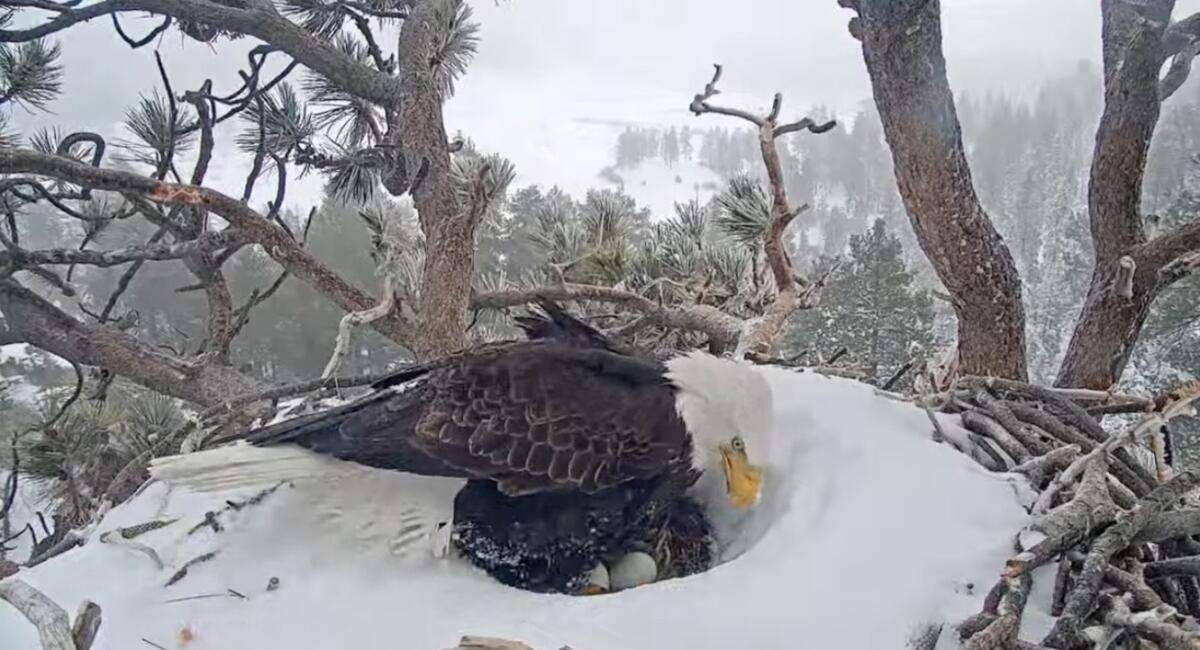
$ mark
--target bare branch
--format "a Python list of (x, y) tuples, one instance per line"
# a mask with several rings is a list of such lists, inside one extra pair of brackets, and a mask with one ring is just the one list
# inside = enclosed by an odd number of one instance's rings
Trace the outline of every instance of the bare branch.
[(65, 11), (39, 25), (25, 29), (0, 30), (0, 42), (19, 42), (32, 40), (53, 34), (94, 18), (114, 13), (145, 12), (172, 17), (178, 20), (201, 23), (255, 37), (287, 53), (298, 62), (332, 80), (345, 91), (385, 106), (395, 104), (403, 93), (402, 85), (396, 78), (361, 64), (329, 44), (321, 41), (273, 10), (263, 10), (259, 4), (242, 8), (232, 3), (224, 4), (209, 0), (101, 0), (82, 7)]
[(1190, 45), (1200, 40), (1200, 13), (1196, 13), (1172, 24), (1166, 29), (1163, 38), (1162, 49), (1164, 57), (1171, 57), (1177, 54)]
[(102, 619), (102, 611), (99, 605), (85, 599), (81, 604), (72, 627), (72, 636), (76, 650), (90, 650), (96, 638)]
[(173, 20), (169, 16), (164, 18), (162, 23), (157, 26), (144, 37), (136, 40), (130, 37), (124, 30), (120, 22), (117, 14), (113, 13), (111, 16), (114, 27), (120, 38), (128, 44), (133, 49), (137, 49), (150, 43), (158, 36), (171, 26)]
[(40, 591), (21, 580), (15, 579), (0, 581), (0, 600), (6, 601), (24, 615), (38, 630), (42, 650), (77, 650), (68, 615), (62, 608)]
[[(214, 149), (213, 124), (210, 106), (198, 93), (188, 92), (183, 94), (183, 100), (193, 105), (197, 114), (197, 122), (201, 132), (199, 148), (197, 158), (190, 181), (193, 186), (202, 184), (207, 173)], [(202, 87), (201, 92), (211, 87), (211, 82), (207, 80)], [(175, 124), (173, 119), (171, 125)]]
[(714, 63), (714, 77), (707, 83), (703, 92), (695, 95), (688, 109), (697, 116), (707, 113), (715, 113), (739, 118), (750, 122), (759, 127), (764, 126), (767, 122), (765, 118), (756, 116), (743, 110), (710, 105), (707, 100), (720, 93), (715, 86), (722, 74), (722, 66)]
[(393, 268), (387, 271), (383, 280), (382, 293), (378, 303), (367, 309), (348, 313), (340, 319), (334, 350), (322, 373), (322, 379), (327, 379), (333, 375), (349, 348), (352, 329), (356, 326), (373, 322), (382, 318), (392, 311), (396, 301), (395, 295), (398, 270)]
[(1194, 269), (1196, 262), (1192, 254), (1200, 250), (1200, 216), (1191, 221), (1159, 235), (1140, 245), (1133, 251), (1132, 256), (1140, 266), (1145, 264), (1147, 269), (1157, 270), (1160, 275), (1158, 279), (1160, 286), (1165, 286), (1183, 277), (1189, 271)]
[(824, 133), (835, 127), (837, 123), (836, 120), (830, 120), (826, 122), (818, 124), (809, 117), (805, 117), (798, 121), (786, 124), (776, 127), (775, 132), (776, 137), (803, 130), (816, 134)]
[[(375, 303), (373, 299), (338, 276), (302, 249), (288, 233), (238, 200), (207, 188), (159, 182), (131, 173), (92, 167), (59, 157), (18, 149), (0, 150), (0, 173), (33, 173), (46, 175), (98, 189), (123, 192), (150, 200), (174, 205), (202, 207), (222, 217), (246, 236), (247, 240), (261, 245), (269, 255), (296, 276), (302, 279), (347, 311), (359, 311)], [(406, 322), (397, 314), (391, 314), (372, 325), (384, 335), (404, 345), (411, 333)]]
[(11, 327), (31, 344), (61, 357), (82, 365), (98, 366), (162, 393), (200, 404), (213, 404), (227, 399), (230, 394), (257, 392), (265, 388), (261, 381), (224, 367), (193, 365), (153, 347), (114, 327), (80, 322), (33, 292), (10, 280), (0, 280), (0, 307)]
[(1154, 516), (1171, 505), (1185, 493), (1200, 483), (1196, 474), (1183, 471), (1170, 481), (1158, 487), (1133, 509), (1119, 514), (1115, 523), (1103, 532), (1092, 545), (1086, 557), (1082, 571), (1066, 602), (1062, 615), (1057, 621), (1043, 643), (1048, 646), (1062, 648), (1072, 645), (1079, 634), (1085, 616), (1091, 611), (1110, 560), (1118, 552), (1128, 546)]
[[(710, 113), (729, 115), (750, 121), (758, 127), (761, 154), (767, 173), (772, 199), (771, 212), (764, 242), (764, 251), (775, 282), (774, 301), (761, 319), (742, 343), (743, 351), (769, 354), (791, 314), (798, 309), (814, 306), (819, 298), (819, 288), (801, 295), (792, 263), (784, 244), (784, 234), (788, 226), (808, 206), (804, 205), (793, 209), (788, 203), (780, 158), (775, 140), (779, 134), (776, 123), (782, 104), (782, 94), (776, 93), (770, 112), (762, 118), (741, 110), (712, 106), (706, 101), (719, 92), (716, 87), (722, 72), (721, 65), (714, 65), (714, 76), (701, 93), (694, 96), (690, 109), (695, 115)], [(792, 130), (811, 127), (812, 121), (807, 119), (787, 126)], [(832, 128), (832, 122), (824, 130)]]
[(89, 250), (60, 249), (21, 251), (15, 255), (15, 261), (13, 254), (0, 252), (0, 265), (14, 261), (18, 264), (58, 265), (75, 264), (109, 267), (136, 261), (181, 259), (190, 255), (211, 252), (232, 246), (238, 246), (246, 241), (244, 234), (236, 228), (228, 228), (222, 231), (206, 233), (195, 239), (178, 243), (135, 246), (109, 250)]
[[(118, 301), (128, 288), (137, 273), (144, 264), (146, 260), (136, 260), (120, 277), (115, 288), (98, 317), (98, 321), (102, 323), (107, 321), (115, 308)], [(153, 246), (166, 235), (169, 229), (161, 225), (156, 232), (148, 239), (146, 246)]]
[(682, 307), (667, 307), (636, 293), (610, 287), (565, 283), (560, 285), (543, 287), (528, 290), (516, 289), (500, 290), (476, 295), (471, 302), (474, 309), (496, 309), (532, 303), (542, 298), (556, 301), (585, 300), (615, 304), (641, 314), (650, 322), (661, 327), (702, 332), (727, 345), (735, 345), (741, 335), (742, 321), (713, 307), (705, 305), (693, 305)]
[(1168, 70), (1159, 83), (1159, 95), (1160, 101), (1164, 101), (1172, 95), (1183, 86), (1190, 74), (1193, 61), (1200, 46), (1200, 42), (1193, 42), (1182, 49), (1172, 57)]
[(1122, 598), (1106, 594), (1103, 599), (1108, 611), (1105, 616), (1105, 622), (1117, 628), (1121, 628), (1152, 641), (1159, 647), (1168, 650), (1200, 650), (1200, 635), (1187, 631), (1176, 625), (1164, 621), (1163, 616), (1148, 612), (1132, 613), (1126, 601)]

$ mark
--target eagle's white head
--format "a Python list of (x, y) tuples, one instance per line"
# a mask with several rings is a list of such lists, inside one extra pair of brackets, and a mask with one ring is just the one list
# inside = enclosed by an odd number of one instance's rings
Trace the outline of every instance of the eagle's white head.
[(764, 456), (774, 419), (772, 390), (760, 372), (751, 363), (722, 358), (697, 351), (667, 361), (667, 377), (678, 388), (677, 403), (679, 412), (693, 438), (694, 446), (693, 462), (697, 469), (710, 473), (719, 473), (724, 476), (725, 493), (730, 503), (739, 509), (757, 504), (762, 483), (762, 469), (753, 461)]

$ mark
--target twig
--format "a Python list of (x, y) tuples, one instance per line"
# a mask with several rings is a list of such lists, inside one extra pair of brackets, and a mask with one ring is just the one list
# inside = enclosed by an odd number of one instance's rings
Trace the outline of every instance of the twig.
[(246, 600), (246, 596), (229, 588), (225, 593), (204, 594), (186, 597), (176, 598), (163, 601), (164, 604), (169, 604), (197, 600), (203, 599), (220, 598), (232, 597)]
[(1154, 431), (1173, 418), (1187, 413), (1192, 402), (1200, 398), (1200, 384), (1183, 393), (1160, 413), (1152, 413), (1143, 418), (1137, 425), (1120, 435), (1113, 436), (1087, 454), (1074, 461), (1066, 470), (1055, 479), (1039, 497), (1034, 509), (1034, 513), (1043, 512), (1048, 508), (1057, 491), (1080, 475), (1088, 463), (1094, 462), (1096, 458), (1115, 449), (1120, 445), (1134, 442), (1147, 433)]
[(1025, 463), (1032, 457), (1028, 449), (995, 420), (981, 412), (972, 409), (961, 414), (962, 422), (965, 428), (994, 440), (1012, 460), (1012, 465)]
[(388, 269), (385, 275), (383, 283), (383, 294), (377, 304), (365, 310), (350, 312), (344, 315), (340, 320), (334, 350), (322, 374), (323, 380), (331, 377), (349, 349), (351, 332), (353, 327), (364, 324), (368, 324), (384, 317), (391, 312), (395, 304), (395, 293), (397, 278), (397, 269)]
[(156, 551), (152, 548), (148, 546), (124, 537), (119, 530), (103, 532), (99, 537), (100, 542), (125, 547), (137, 551), (147, 556), (154, 564), (157, 570), (161, 570), (165, 568), (162, 560)]
[(1180, 627), (1166, 622), (1155, 612), (1146, 612), (1132, 613), (1125, 599), (1104, 594), (1103, 599), (1108, 611), (1104, 618), (1105, 622), (1116, 627), (1123, 628), (1149, 640), (1165, 650), (1200, 650), (1200, 635), (1187, 632)]
[(846, 355), (849, 351), (847, 347), (843, 346), (835, 350), (825, 362), (825, 365), (831, 365), (835, 363), (842, 357)]
[(1068, 598), (1061, 617), (1057, 621), (1043, 643), (1049, 647), (1066, 648), (1075, 644), (1086, 616), (1091, 610), (1111, 558), (1119, 551), (1127, 547), (1151, 519), (1200, 483), (1200, 477), (1192, 472), (1182, 472), (1168, 482), (1157, 488), (1139, 502), (1133, 510), (1120, 513), (1115, 523), (1107, 529), (1096, 539), (1088, 553), (1076, 584)]
[(456, 647), (448, 650), (534, 650), (532, 647), (520, 642), (496, 638), (467, 636), (463, 636)]
[(102, 611), (99, 605), (85, 599), (81, 604), (72, 627), (72, 636), (76, 650), (89, 650), (93, 644), (102, 621)]
[(219, 516), (229, 511), (239, 511), (246, 507), (257, 505), (284, 485), (289, 484), (284, 481), (240, 501), (226, 501), (226, 506), (219, 511), (207, 511), (203, 520), (191, 528), (186, 535), (190, 536), (207, 526), (217, 533), (221, 533), (224, 529), (219, 520)]
[(911, 360), (902, 366), (881, 386), (881, 390), (885, 391), (890, 390), (915, 366), (915, 360)]
[(1066, 467), (1080, 454), (1081, 450), (1076, 444), (1054, 449), (1040, 456), (1035, 457), (1013, 468), (1011, 472), (1025, 474), (1033, 485), (1040, 485), (1045, 478)]
[(1004, 580), (1006, 589), (998, 607), (997, 616), (987, 627), (972, 636), (964, 646), (965, 650), (989, 650), (1013, 645), (1016, 641), (1021, 619), (1028, 597), (1033, 578), (1028, 572), (1015, 576), (1006, 576)]
[(1062, 557), (1057, 567), (1055, 580), (1052, 593), (1050, 614), (1055, 617), (1061, 616), (1065, 601), (1069, 588), (1069, 581), (1072, 570), (1072, 562), (1066, 557)]
[(196, 557), (186, 563), (169, 578), (165, 585), (169, 587), (177, 583), (188, 575), (189, 569), (193, 566), (209, 561), (216, 557), (219, 551), (212, 551)]
[(27, 561), (25, 566), (31, 568), (60, 555), (80, 545), (84, 542), (84, 536), (73, 530), (68, 530), (62, 539), (44, 552), (36, 557), (32, 557)]

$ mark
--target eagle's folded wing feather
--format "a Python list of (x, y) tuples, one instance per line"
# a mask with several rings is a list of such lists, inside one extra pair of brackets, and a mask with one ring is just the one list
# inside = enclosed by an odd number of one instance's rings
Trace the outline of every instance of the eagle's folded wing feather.
[(390, 388), (338, 409), (337, 415), (316, 415), (290, 428), (285, 422), (249, 436), (257, 444), (293, 442), (320, 453), (381, 468), (435, 475), (493, 479), (510, 495), (572, 488), (589, 493), (631, 480), (652, 477), (685, 456), (690, 441), (676, 411), (673, 393), (663, 380), (658, 366), (601, 350), (573, 348), (553, 343), (522, 343), (475, 355), (460, 355), (430, 368), (422, 380), (402, 391)]

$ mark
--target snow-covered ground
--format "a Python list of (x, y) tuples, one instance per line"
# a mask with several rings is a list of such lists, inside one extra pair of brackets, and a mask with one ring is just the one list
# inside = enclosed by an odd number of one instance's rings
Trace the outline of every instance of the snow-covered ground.
[[(658, 157), (643, 161), (631, 169), (612, 170), (622, 179), (621, 186), (626, 194), (634, 198), (638, 206), (651, 209), (651, 220), (656, 221), (674, 217), (674, 204), (695, 200), (704, 205), (724, 184), (718, 174), (694, 161), (682, 160), (670, 166)], [(605, 187), (607, 183), (597, 178), (597, 186)]]
[[(325, 648), (436, 650), (452, 647), (463, 634), (516, 638), (539, 649), (632, 650), (828, 647), (869, 650), (898, 649), (921, 622), (958, 620), (976, 611), (1011, 551), (1013, 535), (1026, 521), (1022, 483), (1014, 477), (990, 474), (948, 446), (933, 442), (926, 414), (909, 405), (874, 395), (870, 387), (844, 380), (764, 368), (776, 395), (777, 424), (769, 454), (763, 500), (750, 519), (732, 529), (730, 560), (707, 573), (604, 596), (583, 598), (532, 594), (504, 587), (456, 559), (434, 558), (423, 544), (404, 544), (406, 523), (448, 517), (457, 481), (414, 477), (388, 472), (356, 472), (340, 485), (284, 487), (259, 505), (233, 514), (222, 533), (187, 531), (228, 499), (258, 490), (224, 494), (187, 493), (156, 482), (129, 503), (110, 512), (88, 545), (18, 575), (73, 612), (85, 597), (100, 604), (105, 612), (96, 648), (112, 650), (146, 647), (143, 638), (164, 647), (206, 650)], [(144, 554), (98, 542), (99, 532), (160, 517), (178, 517), (179, 522), (136, 539), (156, 549), (167, 566), (158, 570)], [(34, 629), (13, 610), (0, 605), (0, 648), (20, 650), (38, 647)], [(220, 553), (169, 588), (163, 585), (184, 562), (216, 548)], [(1045, 590), (1038, 584), (1025, 623), (1043, 629)], [(229, 588), (243, 595), (172, 601), (191, 596), (226, 593)], [(951, 418), (943, 420), (951, 436), (962, 433)], [(279, 589), (267, 591), (270, 579), (278, 577)]]

